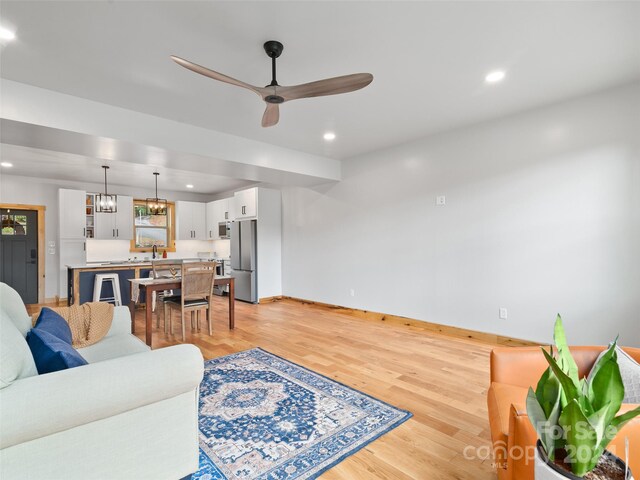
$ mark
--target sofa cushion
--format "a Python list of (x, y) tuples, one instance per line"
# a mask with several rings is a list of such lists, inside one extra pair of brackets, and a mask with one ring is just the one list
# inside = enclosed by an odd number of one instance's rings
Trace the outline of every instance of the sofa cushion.
[(34, 328), (47, 332), (62, 340), (70, 345), (72, 344), (72, 334), (68, 323), (61, 315), (47, 307), (43, 307), (39, 315)]
[(32, 325), (31, 318), (27, 312), (26, 308), (18, 292), (8, 285), (4, 283), (0, 283), (0, 306), (5, 312), (23, 336), (25, 338)]
[(14, 381), (18, 379), (37, 375), (37, 369), (31, 352), (22, 334), (11, 320), (5, 311), (0, 310), (0, 389), (7, 387)]
[(46, 331), (34, 328), (27, 335), (27, 342), (32, 353), (39, 374), (45, 374), (80, 366), (87, 365), (87, 361), (69, 344)]
[(636, 404), (640, 404), (640, 364), (623, 350), (618, 347), (618, 362), (625, 389), (625, 394), (623, 403)]
[(145, 343), (133, 335), (125, 333), (126, 334), (118, 334), (105, 337), (99, 342), (93, 345), (83, 348), (77, 350), (89, 363), (94, 363), (115, 358), (149, 351), (150, 349)]

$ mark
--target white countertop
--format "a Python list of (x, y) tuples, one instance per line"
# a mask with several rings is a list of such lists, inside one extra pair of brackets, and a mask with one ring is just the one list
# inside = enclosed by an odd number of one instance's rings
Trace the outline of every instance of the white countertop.
[[(133, 262), (125, 261), (119, 262), (115, 261), (111, 262), (91, 262), (83, 264), (67, 264), (66, 267), (70, 269), (102, 269), (128, 267), (132, 268), (141, 267), (152, 267), (152, 260), (148, 261), (139, 261)], [(173, 260), (201, 261), (204, 259), (194, 258), (185, 258), (183, 259), (157, 259), (160, 260)], [(222, 263), (224, 261), (230, 259), (216, 259), (216, 262)]]

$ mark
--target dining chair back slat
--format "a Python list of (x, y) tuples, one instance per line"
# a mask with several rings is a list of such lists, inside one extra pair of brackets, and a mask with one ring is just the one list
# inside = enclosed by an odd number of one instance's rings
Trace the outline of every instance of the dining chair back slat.
[(216, 262), (190, 262), (182, 264), (182, 301), (196, 299), (208, 299), (213, 293), (216, 269)]
[(171, 278), (176, 276), (181, 270), (183, 263), (181, 260), (170, 259), (168, 260), (153, 260), (152, 263), (153, 274), (153, 278)]

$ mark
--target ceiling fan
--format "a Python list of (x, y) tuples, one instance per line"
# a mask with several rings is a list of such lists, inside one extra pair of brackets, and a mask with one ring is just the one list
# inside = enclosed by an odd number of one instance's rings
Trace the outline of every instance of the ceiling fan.
[(282, 43), (271, 40), (264, 44), (265, 51), (272, 61), (272, 80), (270, 84), (264, 87), (257, 87), (238, 80), (176, 56), (171, 56), (171, 59), (180, 65), (192, 71), (216, 80), (248, 89), (259, 95), (267, 104), (262, 120), (262, 127), (271, 127), (279, 122), (279, 104), (292, 100), (306, 98), (331, 95), (351, 92), (363, 88), (372, 82), (374, 76), (369, 73), (360, 73), (336, 77), (293, 86), (282, 86), (277, 83), (276, 76), (276, 60), (281, 54), (284, 48)]

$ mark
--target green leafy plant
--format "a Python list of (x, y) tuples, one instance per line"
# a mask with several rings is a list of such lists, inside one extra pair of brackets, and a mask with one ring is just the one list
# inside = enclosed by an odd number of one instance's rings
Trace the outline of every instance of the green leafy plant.
[(605, 354), (601, 356), (595, 365), (589, 380), (579, 378), (577, 366), (569, 350), (561, 317), (558, 315), (555, 323), (554, 338), (557, 354), (553, 356), (553, 348), (548, 352), (542, 349), (549, 366), (540, 379), (535, 390), (529, 389), (526, 405), (528, 415), (550, 460), (555, 460), (559, 451), (564, 450), (566, 457), (564, 461), (575, 476), (582, 477), (596, 467), (606, 448), (623, 426), (633, 418), (640, 415), (640, 407), (616, 417), (624, 397), (624, 387), (617, 361), (616, 345), (617, 339), (610, 345)]

